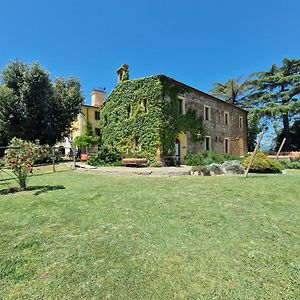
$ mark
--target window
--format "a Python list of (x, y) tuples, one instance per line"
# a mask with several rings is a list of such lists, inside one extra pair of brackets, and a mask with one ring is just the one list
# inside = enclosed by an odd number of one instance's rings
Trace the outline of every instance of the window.
[(99, 136), (101, 135), (101, 131), (100, 128), (95, 128), (95, 133), (98, 137)]
[(178, 110), (179, 114), (183, 114), (183, 109), (182, 104), (183, 106), (183, 100), (182, 99), (178, 99)]
[(104, 117), (104, 126), (107, 126), (108, 124), (108, 118), (106, 114)]
[(132, 105), (129, 105), (127, 108), (127, 114), (128, 118), (132, 116)]
[(224, 141), (224, 153), (227, 154), (229, 153), (229, 138), (225, 138)]
[(210, 151), (211, 149), (211, 137), (210, 136), (206, 136), (205, 139), (205, 149), (206, 151)]
[(224, 112), (224, 123), (225, 125), (229, 125), (229, 113), (228, 112)]
[(179, 96), (178, 99), (178, 113), (184, 115), (185, 115), (185, 98), (181, 96)]
[(208, 106), (204, 106), (204, 120), (209, 121), (211, 118), (211, 108)]
[(100, 112), (99, 111), (95, 111), (95, 120), (100, 120)]
[(148, 112), (147, 99), (143, 99), (141, 103), (142, 110), (145, 114), (146, 113)]
[(243, 128), (243, 117), (240, 116), (239, 119), (239, 128)]

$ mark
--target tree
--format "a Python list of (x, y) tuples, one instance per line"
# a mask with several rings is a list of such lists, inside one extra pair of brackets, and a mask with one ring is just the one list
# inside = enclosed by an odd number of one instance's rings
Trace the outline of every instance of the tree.
[(262, 131), (262, 127), (263, 127), (260, 123), (260, 122), (259, 118), (255, 115), (251, 113), (251, 110), (248, 114), (248, 130), (247, 137), (248, 151), (252, 152), (253, 151), (254, 151), (256, 145), (257, 135)]
[(253, 74), (254, 79), (250, 80), (248, 84), (251, 89), (251, 91), (248, 96), (248, 103), (251, 108), (253, 113), (262, 118), (263, 117), (271, 118), (273, 121), (277, 118), (281, 119), (283, 128), (282, 133), (282, 138), (286, 137), (286, 142), (283, 149), (286, 150), (291, 150), (292, 146), (292, 136), (290, 130), (290, 121), (300, 113), (300, 59), (288, 59), (284, 59), (281, 68), (274, 64), (269, 71), (256, 73)]
[[(236, 105), (240, 107), (245, 108), (245, 101), (247, 98), (248, 86), (247, 81), (240, 83), (238, 79), (230, 79), (224, 83), (216, 82), (215, 81), (214, 86), (209, 92), (213, 95), (229, 103)], [(248, 146), (248, 151), (253, 151), (255, 147), (257, 134), (260, 132), (259, 119), (257, 116), (255, 116), (249, 112), (248, 117), (248, 134), (247, 138)]]
[(247, 90), (247, 82), (241, 83), (240, 83), (238, 79), (230, 79), (224, 83), (216, 82), (214, 83), (214, 87), (209, 91), (212, 95), (221, 99), (227, 102), (235, 105), (239, 105), (239, 106), (243, 104), (242, 101), (244, 99), (246, 90)]
[[(13, 93), (10, 89), (3, 85), (0, 85), (0, 146), (3, 145), (7, 145), (9, 139), (7, 130), (7, 126), (10, 119), (16, 108), (16, 100)], [(2, 154), (0, 154), (1, 158)]]
[[(300, 119), (297, 119), (290, 128), (291, 143), (290, 148), (289, 150), (294, 151), (300, 151)], [(283, 140), (284, 136), (284, 132), (282, 129), (281, 131), (276, 138), (275, 143), (276, 141), (275, 151), (279, 151), (278, 150)]]
[(73, 78), (66, 79), (60, 78), (52, 82), (48, 73), (40, 64), (36, 63), (29, 65), (18, 61), (14, 61), (5, 68), (2, 73), (2, 78), (3, 82), (0, 88), (0, 137), (5, 141), (15, 137), (31, 141), (40, 140), (40, 144), (48, 144), (53, 145), (58, 140), (62, 138), (63, 134), (67, 132), (71, 124), (76, 118), (81, 109), (84, 98), (82, 94), (79, 81)]

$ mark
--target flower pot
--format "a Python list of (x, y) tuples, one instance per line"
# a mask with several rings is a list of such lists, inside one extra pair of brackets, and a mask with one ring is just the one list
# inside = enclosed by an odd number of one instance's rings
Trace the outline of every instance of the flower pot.
[(80, 156), (80, 160), (83, 161), (87, 161), (88, 159), (88, 155), (86, 154), (81, 154)]

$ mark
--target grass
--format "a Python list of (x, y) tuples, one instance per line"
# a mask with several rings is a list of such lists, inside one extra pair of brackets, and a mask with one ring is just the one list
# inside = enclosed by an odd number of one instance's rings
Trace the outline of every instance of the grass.
[[(200, 177), (151, 177), (92, 174), (71, 171), (35, 176), (30, 179), (31, 190), (12, 194), (0, 194), (0, 299), (299, 299), (300, 270), (299, 259), (300, 171), (289, 171), (287, 175), (251, 175), (246, 179), (240, 176)], [(7, 188), (0, 180), (0, 190)]]

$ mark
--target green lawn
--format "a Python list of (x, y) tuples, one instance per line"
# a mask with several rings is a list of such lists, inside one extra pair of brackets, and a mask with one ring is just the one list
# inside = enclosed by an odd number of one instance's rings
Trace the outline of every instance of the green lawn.
[(29, 191), (4, 195), (5, 184), (0, 180), (0, 299), (241, 299), (300, 299), (300, 269), (299, 258), (300, 240), (299, 236), (300, 212), (300, 171), (289, 171), (287, 175), (251, 175), (246, 179), (241, 176), (197, 177), (152, 177), (93, 174), (70, 171), (33, 176), (29, 184), (36, 187)]

